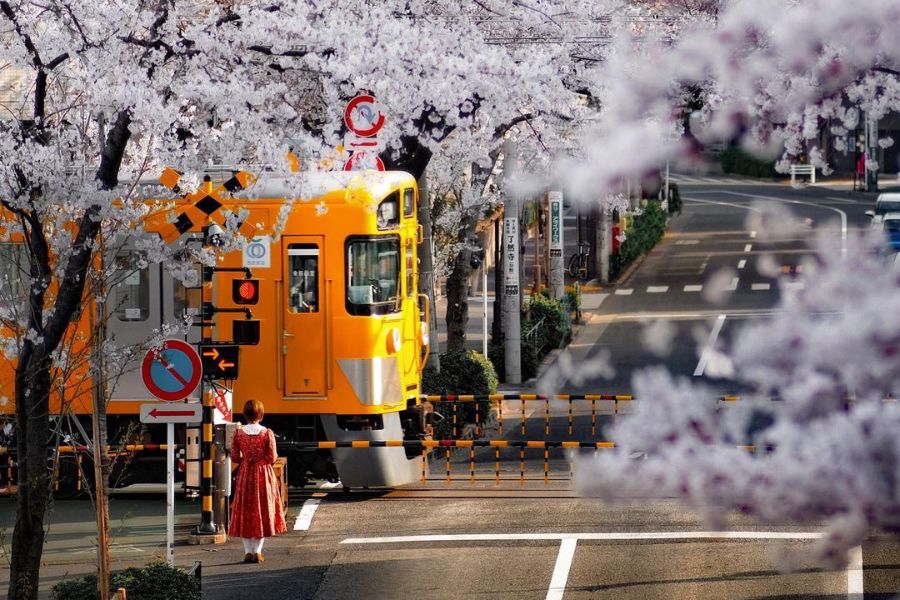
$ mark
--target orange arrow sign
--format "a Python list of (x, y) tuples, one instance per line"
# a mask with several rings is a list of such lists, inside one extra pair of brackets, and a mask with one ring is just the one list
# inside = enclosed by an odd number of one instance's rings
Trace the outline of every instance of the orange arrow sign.
[(223, 359), (223, 360), (219, 362), (219, 366), (221, 370), (224, 370), (228, 368), (234, 367), (234, 363), (232, 362), (228, 362)]
[(219, 354), (218, 350), (216, 348), (212, 348), (211, 350), (203, 352), (203, 356), (210, 357), (211, 357), (214, 362), (217, 358), (218, 358)]

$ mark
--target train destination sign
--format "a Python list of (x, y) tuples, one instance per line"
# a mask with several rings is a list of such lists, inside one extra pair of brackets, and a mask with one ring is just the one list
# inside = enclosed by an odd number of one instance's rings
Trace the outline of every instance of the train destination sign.
[(190, 344), (178, 339), (167, 339), (147, 352), (142, 362), (142, 379), (148, 391), (158, 399), (169, 402), (179, 401), (189, 397), (200, 381), (201, 375), (201, 362), (196, 350)]

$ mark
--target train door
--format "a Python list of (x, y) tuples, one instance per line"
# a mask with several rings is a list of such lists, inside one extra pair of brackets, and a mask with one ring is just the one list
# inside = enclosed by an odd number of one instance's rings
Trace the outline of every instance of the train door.
[(284, 391), (286, 396), (321, 396), (325, 395), (326, 373), (326, 309), (323, 284), (324, 260), (323, 254), (324, 240), (323, 236), (283, 236), (285, 272), (283, 330), (283, 361)]

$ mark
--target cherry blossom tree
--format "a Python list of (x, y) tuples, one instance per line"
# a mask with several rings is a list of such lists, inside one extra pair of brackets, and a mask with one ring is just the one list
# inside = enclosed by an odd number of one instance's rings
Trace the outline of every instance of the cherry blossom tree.
[[(719, 406), (713, 390), (652, 367), (633, 378), (639, 413), (610, 430), (617, 449), (581, 466), (579, 479), (584, 493), (613, 497), (629, 494), (677, 496), (705, 510), (717, 524), (725, 509), (736, 509), (767, 522), (824, 523), (827, 531), (818, 550), (823, 561), (836, 565), (873, 530), (900, 533), (900, 448), (897, 441), (900, 410), (889, 398), (897, 394), (899, 324), (892, 309), (900, 295), (898, 272), (875, 251), (883, 241), (851, 236), (845, 250), (833, 242), (833, 233), (816, 241), (814, 258), (804, 265), (805, 289), (793, 293), (786, 289), (774, 318), (741, 331), (728, 352), (717, 357), (749, 393), (735, 406)], [(839, 152), (845, 136), (859, 125), (861, 109), (876, 117), (900, 108), (897, 95), (900, 52), (892, 34), (900, 22), (900, 9), (895, 2), (875, 0), (861, 8), (836, 0), (801, 2), (758, 0), (730, 2), (718, 12), (715, 27), (636, 49), (623, 41), (597, 71), (604, 74), (603, 111), (598, 131), (604, 142), (587, 151), (591, 172), (573, 166), (564, 176), (598, 188), (613, 186), (621, 177), (645, 172), (667, 158), (696, 162), (703, 144), (715, 141), (738, 143), (751, 150), (794, 154), (830, 120)], [(680, 95), (685, 86), (698, 86), (705, 95), (702, 126), (690, 136), (673, 140), (668, 128), (678, 124)], [(776, 240), (792, 232), (785, 215), (757, 206), (752, 227)], [(811, 157), (813, 162), (826, 167), (824, 152)]]
[(36, 598), (45, 518), (51, 486), (47, 460), (50, 398), (69, 325), (89, 297), (105, 303), (107, 299), (89, 283), (101, 250), (127, 243), (141, 252), (141, 261), (164, 263), (175, 275), (189, 273), (178, 260), (215, 260), (207, 250), (180, 257), (155, 234), (142, 231), (148, 209), (139, 180), (155, 178), (168, 165), (183, 171), (182, 190), (197, 185), (207, 164), (263, 164), (286, 171), (284, 157), (288, 147), (301, 157), (301, 169), (315, 168), (321, 158), (331, 158), (341, 141), (340, 115), (346, 100), (362, 89), (377, 95), (388, 119), (383, 135), (394, 164), (421, 173), (431, 154), (459, 128), (473, 144), (472, 161), (488, 154), (473, 141), (494, 139), (498, 130), (542, 112), (565, 110), (572, 93), (562, 81), (568, 55), (551, 47), (514, 49), (491, 43), (470, 19), (438, 17), (431, 2), (409, 2), (401, 7), (375, 2), (294, 2), (178, 3), (165, 0), (144, 3), (2, 0), (0, 6), (4, 35), (0, 41), (0, 63), (18, 79), (5, 105), (7, 117), (0, 121), (0, 163), (1, 241), (24, 241), (23, 280), (27, 289), (20, 310), (4, 317), (3, 348), (15, 364), (16, 435), (19, 476), (16, 523), (12, 543), (9, 598)]

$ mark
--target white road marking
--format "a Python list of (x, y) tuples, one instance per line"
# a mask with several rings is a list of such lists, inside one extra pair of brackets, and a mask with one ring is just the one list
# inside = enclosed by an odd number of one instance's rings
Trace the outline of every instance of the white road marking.
[(701, 292), (703, 288), (703, 285), (685, 285), (683, 289), (684, 292)]
[(847, 598), (862, 598), (864, 593), (863, 564), (863, 554), (861, 545), (850, 550), (848, 557), (847, 578), (848, 583)]
[(696, 245), (700, 243), (700, 241), (695, 239), (690, 239), (692, 240), (679, 240), (675, 242), (675, 245)]
[(296, 531), (305, 531), (309, 529), (314, 515), (322, 500), (318, 499), (307, 499), (302, 506), (294, 525), (293, 530)]
[(615, 292), (616, 295), (632, 295), (634, 290), (632, 289), (617, 289)]
[(647, 293), (664, 293), (668, 291), (668, 286), (649, 286), (647, 289)]
[(757, 234), (757, 230), (756, 232), (755, 230), (750, 232), (750, 238), (752, 239), (756, 238)]
[(746, 253), (751, 252), (752, 248), (752, 244), (746, 244), (744, 248), (744, 252)]
[(717, 318), (706, 344), (704, 348), (697, 366), (693, 374), (695, 376), (702, 376), (708, 362), (717, 338), (721, 330), (726, 318), (726, 314), (720, 314)]
[(546, 596), (546, 600), (562, 600), (565, 590), (568, 576), (573, 559), (577, 543), (576, 539), (567, 538), (562, 540), (556, 562), (554, 568), (548, 592)]
[(782, 281), (781, 284), (782, 287), (787, 290), (801, 290), (805, 288), (805, 281)]
[(727, 291), (735, 291), (737, 288), (739, 284), (739, 278), (737, 277), (733, 277), (729, 285), (724, 289)]
[(745, 268), (746, 264), (746, 259), (741, 259), (738, 264), (737, 268), (740, 270)]
[(786, 203), (804, 205), (833, 211), (839, 214), (841, 222), (841, 230), (842, 256), (846, 257), (847, 253), (847, 241), (848, 221), (846, 212), (834, 207), (825, 206), (811, 202), (792, 200), (771, 196), (762, 196), (755, 194), (749, 194), (738, 192), (724, 191), (721, 193), (753, 198), (773, 200)]
[(772, 287), (770, 283), (755, 283), (751, 285), (751, 289), (754, 291), (763, 291), (768, 290)]
[(684, 532), (673, 531), (669, 532), (597, 532), (563, 533), (451, 534), (429, 534), (423, 535), (345, 538), (340, 544), (377, 544), (451, 542), (467, 541), (478, 542), (501, 541), (548, 541), (572, 539), (577, 540), (623, 541), (695, 539), (781, 540), (819, 540), (825, 535), (817, 532), (764, 531), (688, 531)]

